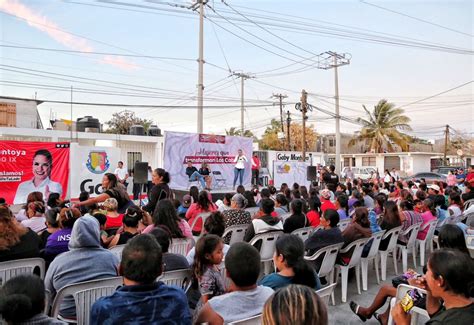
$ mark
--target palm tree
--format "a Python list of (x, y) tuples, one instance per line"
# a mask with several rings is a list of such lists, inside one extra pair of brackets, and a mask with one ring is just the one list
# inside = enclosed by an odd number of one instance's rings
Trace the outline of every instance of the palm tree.
[(395, 104), (387, 102), (385, 99), (381, 99), (371, 112), (363, 105), (365, 111), (368, 119), (360, 118), (356, 120), (364, 127), (357, 133), (356, 137), (350, 140), (349, 146), (353, 146), (359, 141), (370, 141), (369, 149), (374, 150), (379, 153), (382, 153), (384, 146), (390, 151), (394, 151), (392, 144), (393, 143), (399, 146), (404, 151), (408, 151), (412, 137), (399, 131), (402, 130), (411, 131), (411, 127), (407, 124), (411, 122), (410, 118), (404, 115), (404, 110), (400, 108), (395, 108)]
[(241, 130), (242, 129), (238, 129), (235, 127), (231, 127), (228, 131), (226, 128), (226, 135), (231, 136), (239, 136), (250, 137), (254, 138), (255, 137), (251, 130), (244, 130), (243, 136)]

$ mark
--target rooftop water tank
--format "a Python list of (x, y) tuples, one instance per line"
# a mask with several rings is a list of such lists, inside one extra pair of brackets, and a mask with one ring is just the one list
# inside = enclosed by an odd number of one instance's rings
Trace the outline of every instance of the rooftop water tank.
[(134, 135), (143, 136), (145, 135), (145, 130), (143, 126), (141, 125), (132, 125), (130, 128), (129, 133), (130, 135)]
[(100, 132), (101, 126), (101, 125), (98, 119), (91, 116), (83, 116), (85, 117), (78, 118), (76, 121), (76, 127), (78, 132)]
[(156, 125), (151, 125), (148, 129), (148, 135), (151, 136), (161, 136), (161, 129)]

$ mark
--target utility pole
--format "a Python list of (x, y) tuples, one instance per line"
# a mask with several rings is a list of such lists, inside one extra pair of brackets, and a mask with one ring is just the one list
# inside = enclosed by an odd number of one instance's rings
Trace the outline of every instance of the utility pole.
[(290, 151), (291, 151), (290, 133), (291, 118), (290, 116), (291, 114), (289, 110), (287, 112), (287, 120), (286, 118), (287, 126), (287, 150)]
[(197, 89), (198, 87), (197, 106), (198, 111), (197, 114), (197, 133), (203, 133), (203, 105), (204, 75), (203, 77), (204, 71), (204, 30), (203, 32), (204, 24), (204, 7), (208, 0), (198, 0), (190, 7), (194, 10), (199, 6), (199, 47), (198, 70), (198, 80)]
[(283, 112), (283, 99), (289, 97), (286, 95), (282, 95), (281, 93), (279, 94), (274, 94), (273, 93), (272, 98), (277, 98), (279, 99), (280, 111), (280, 116), (282, 132), (284, 132)]
[(339, 101), (338, 73), (338, 67), (341, 66), (350, 64), (350, 59), (351, 59), (349, 54), (339, 54), (335, 52), (329, 51), (324, 53), (328, 55), (329, 65), (326, 69), (334, 68), (335, 74), (335, 114), (336, 114), (335, 118), (336, 126), (335, 124), (336, 142), (336, 154), (335, 173), (340, 175), (341, 163), (341, 141), (340, 124)]
[(449, 133), (449, 125), (446, 125), (445, 128), (445, 139), (444, 152), (444, 156), (443, 163), (446, 167), (447, 163), (447, 153), (448, 149)]
[(244, 131), (244, 80), (247, 79), (252, 78), (249, 74), (232, 72), (234, 73), (231, 74), (236, 77), (241, 78), (241, 134), (243, 137)]
[(303, 121), (302, 126), (303, 124), (303, 128), (302, 135), (303, 135), (302, 142), (302, 158), (304, 163), (306, 160), (306, 129), (305, 131), (307, 115), (308, 110), (312, 111), (313, 107), (313, 106), (307, 103), (307, 93), (303, 88), (301, 97), (300, 102), (295, 104), (295, 108), (300, 111), (302, 112)]

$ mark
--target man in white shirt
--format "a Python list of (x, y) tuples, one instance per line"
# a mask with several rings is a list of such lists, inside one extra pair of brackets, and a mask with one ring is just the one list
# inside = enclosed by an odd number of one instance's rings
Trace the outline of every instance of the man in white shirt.
[(114, 173), (116, 175), (118, 182), (122, 183), (125, 187), (126, 188), (128, 187), (128, 183), (127, 180), (129, 176), (127, 170), (123, 165), (123, 162), (121, 161), (118, 162), (118, 166), (116, 169)]

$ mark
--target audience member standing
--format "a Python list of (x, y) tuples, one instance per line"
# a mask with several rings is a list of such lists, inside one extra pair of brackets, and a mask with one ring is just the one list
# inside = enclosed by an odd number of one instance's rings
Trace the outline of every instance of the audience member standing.
[(143, 205), (143, 210), (153, 215), (155, 209), (158, 202), (165, 199), (171, 199), (172, 196), (171, 191), (168, 185), (170, 181), (170, 177), (168, 172), (161, 168), (156, 168), (152, 173), (152, 180), (153, 186), (150, 191), (148, 199), (148, 203), (144, 206)]
[(254, 153), (252, 159), (252, 184), (258, 186), (259, 184), (259, 171), (261, 167), (261, 163), (257, 153)]

